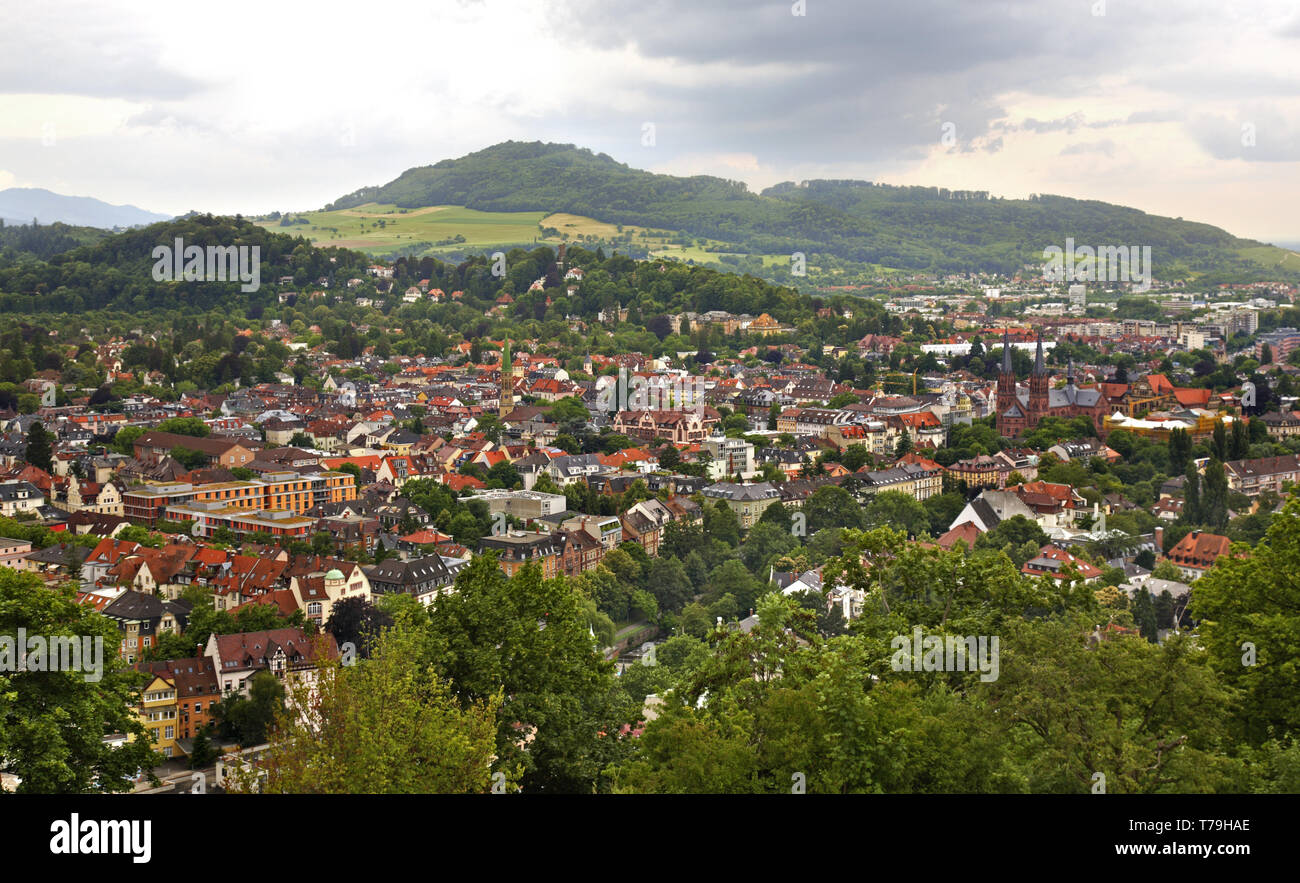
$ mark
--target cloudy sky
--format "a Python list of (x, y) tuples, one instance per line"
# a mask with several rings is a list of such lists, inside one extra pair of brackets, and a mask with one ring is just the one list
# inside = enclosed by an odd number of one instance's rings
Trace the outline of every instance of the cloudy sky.
[(844, 178), (986, 190), (1008, 197), (1047, 192), (1120, 203), (1156, 213), (1215, 223), (1241, 236), (1300, 241), (1300, 8), (1294, 2), (1199, 0), (781, 0), (447, 0), (289, 3), (284, 0), (227, 0), (218, 6), (142, 0), (48, 1), (0, 6), (0, 188), (27, 185), (175, 214), (192, 209), (229, 213), (316, 208), (360, 186), (386, 183), (402, 171), (509, 139), (575, 142), (642, 169), (743, 179), (755, 190), (786, 179)]

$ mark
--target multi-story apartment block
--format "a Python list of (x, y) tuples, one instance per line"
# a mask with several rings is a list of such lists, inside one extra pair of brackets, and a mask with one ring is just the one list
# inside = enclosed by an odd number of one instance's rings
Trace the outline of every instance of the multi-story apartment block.
[(1252, 498), (1264, 491), (1272, 491), (1280, 495), (1284, 494), (1284, 486), (1300, 483), (1300, 455), (1285, 455), (1287, 456), (1228, 461), (1224, 466), (1229, 488)]
[(535, 563), (541, 566), (544, 579), (552, 579), (560, 573), (561, 544), (552, 534), (540, 532), (511, 531), (505, 534), (484, 536), (479, 540), (479, 553), (492, 552), (497, 553), (501, 569), (510, 577), (528, 564)]
[(34, 485), (27, 481), (20, 480), (0, 482), (0, 515), (11, 518), (23, 513), (34, 512), (44, 505), (45, 498), (41, 491)]
[(779, 490), (768, 482), (738, 484), (723, 482), (703, 488), (702, 494), (711, 501), (722, 500), (735, 512), (742, 529), (748, 529), (755, 525), (768, 506), (780, 499)]
[(122, 498), (123, 516), (135, 523), (155, 528), (161, 519), (166, 518), (169, 507), (196, 504), (217, 504), (218, 509), (284, 511), (302, 515), (317, 505), (356, 500), (356, 487), (352, 474), (341, 472), (300, 473), (285, 471), (266, 473), (257, 480), (203, 483), (175, 482), (149, 482), (127, 488)]
[(178, 731), (177, 691), (174, 680), (167, 674), (155, 674), (143, 690), (137, 713), (144, 725), (147, 734), (154, 748), (168, 758), (173, 757)]
[(752, 478), (756, 472), (754, 446), (741, 438), (729, 438), (723, 435), (713, 435), (706, 438), (701, 444), (701, 449), (708, 452), (708, 461), (707, 472), (709, 477), (715, 480), (736, 476), (742, 479)]
[(567, 509), (567, 500), (565, 495), (523, 490), (487, 489), (472, 491), (472, 498), (482, 500), (487, 504), (489, 512), (494, 515), (501, 513), (527, 521), (561, 513)]

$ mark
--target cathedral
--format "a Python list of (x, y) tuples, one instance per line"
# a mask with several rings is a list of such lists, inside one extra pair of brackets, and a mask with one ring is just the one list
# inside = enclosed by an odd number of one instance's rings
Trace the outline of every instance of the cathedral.
[(1038, 338), (1034, 367), (1030, 377), (1027, 394), (1018, 388), (1012, 364), (1009, 333), (1004, 331), (1004, 342), (1001, 370), (997, 381), (996, 404), (996, 428), (1001, 436), (1015, 438), (1034, 430), (1043, 417), (1071, 418), (1083, 415), (1091, 418), (1100, 435), (1108, 405), (1098, 388), (1081, 388), (1076, 385), (1073, 361), (1069, 365), (1066, 387), (1059, 389), (1050, 389), (1048, 373), (1045, 367), (1041, 332)]

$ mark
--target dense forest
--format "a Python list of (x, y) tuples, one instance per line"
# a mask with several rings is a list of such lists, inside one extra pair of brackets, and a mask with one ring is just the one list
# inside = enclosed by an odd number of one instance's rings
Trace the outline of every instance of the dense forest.
[(97, 228), (76, 226), (60, 223), (41, 225), (37, 223), (18, 225), (6, 225), (0, 219), (0, 269), (25, 261), (46, 260), (55, 255), (100, 241), (110, 235), (108, 231)]
[(370, 261), (366, 255), (344, 249), (312, 247), (305, 239), (270, 232), (241, 218), (196, 215), (106, 236), (96, 242), (67, 250), (74, 228), (60, 232), (54, 224), (48, 234), (37, 234), (30, 228), (16, 228), (15, 245), (27, 244), (49, 253), (46, 261), (0, 261), (0, 308), (6, 313), (80, 312), (108, 308), (141, 312), (161, 310), (245, 306), (266, 302), (267, 292), (240, 292), (240, 281), (155, 281), (153, 248), (182, 239), (186, 246), (259, 246), (263, 284), (290, 276), (293, 285), (315, 284), (344, 272), (351, 276), (361, 272)]

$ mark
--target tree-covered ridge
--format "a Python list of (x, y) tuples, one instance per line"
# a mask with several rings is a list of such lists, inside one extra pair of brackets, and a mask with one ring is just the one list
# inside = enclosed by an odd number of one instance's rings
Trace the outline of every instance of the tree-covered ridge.
[(344, 249), (315, 247), (302, 238), (272, 232), (241, 218), (195, 215), (103, 237), (100, 241), (51, 254), (46, 261), (29, 261), (10, 265), (0, 260), (0, 306), (7, 312), (83, 311), (110, 307), (128, 310), (206, 309), (219, 306), (250, 305), (266, 297), (256, 292), (240, 292), (241, 281), (158, 281), (153, 278), (154, 248), (164, 245), (173, 248), (178, 237), (185, 246), (216, 247), (241, 246), (260, 247), (260, 275), (263, 286), (281, 277), (292, 277), (293, 285), (304, 286), (345, 272), (355, 276), (371, 261), (366, 255)]
[[(384, 313), (401, 308), (410, 319), (428, 319), (468, 337), (487, 336), (491, 323), (486, 314), (503, 291), (514, 299), (502, 320), (543, 322), (572, 316), (593, 320), (604, 310), (633, 307), (629, 322), (650, 327), (642, 349), (651, 349), (669, 335), (666, 313), (719, 310), (756, 315), (766, 312), (787, 323), (812, 318), (819, 303), (788, 288), (770, 284), (757, 278), (671, 262), (647, 261), (571, 246), (566, 264), (586, 272), (580, 289), (570, 296), (558, 273), (556, 252), (548, 246), (507, 251), (504, 276), (493, 273), (493, 260), (482, 254), (455, 265), (432, 258), (397, 260), (392, 281), (370, 279), (365, 270), (372, 260), (360, 251), (313, 245), (303, 238), (274, 232), (239, 218), (195, 216), (112, 235), (97, 244), (0, 270), (0, 308), (9, 314), (74, 313), (107, 309), (156, 315), (172, 311), (219, 310), (255, 319), (278, 306), (280, 293), (290, 294), (292, 303), (312, 289), (322, 292), (323, 306), (356, 311), (346, 284), (352, 279), (365, 279), (365, 286), (351, 293), (380, 301)], [(160, 245), (173, 246), (178, 237), (188, 246), (259, 246), (262, 284), (257, 292), (241, 292), (239, 281), (154, 281), (152, 249)], [(402, 292), (423, 279), (433, 288), (463, 293), (455, 302), (402, 305)], [(545, 280), (545, 289), (529, 291), (539, 277)], [(446, 339), (430, 353), (444, 355)], [(351, 311), (338, 317), (357, 319)]]
[(411, 169), (383, 187), (367, 187), (339, 199), (329, 209), (348, 208), (374, 201), (406, 207), (453, 204), (484, 211), (541, 210), (579, 214), (607, 222), (671, 229), (732, 244), (727, 248), (766, 255), (802, 251), (897, 268), (921, 270), (1015, 272), (1027, 263), (1040, 263), (1045, 246), (1063, 247), (1068, 236), (1081, 245), (1150, 245), (1158, 274), (1221, 271), (1255, 274), (1266, 268), (1238, 251), (1260, 245), (1209, 225), (1162, 217), (1103, 202), (1044, 195), (1022, 200), (991, 197), (986, 193), (919, 187), (896, 187), (861, 181), (812, 181), (801, 187), (787, 182), (753, 195), (742, 183), (709, 176), (679, 177), (649, 173), (573, 145), (505, 142), (457, 159)]
[(36, 260), (46, 260), (57, 254), (98, 242), (110, 235), (108, 231), (92, 227), (74, 226), (59, 222), (43, 225), (37, 223), (17, 225), (0, 222), (0, 268), (8, 267), (20, 262)]
[(1123, 245), (1151, 247), (1158, 268), (1174, 260), (1196, 269), (1218, 268), (1227, 251), (1260, 244), (1236, 237), (1212, 225), (1162, 217), (1105, 202), (1039, 194), (1023, 200), (992, 197), (984, 191), (951, 191), (940, 188), (888, 186), (862, 181), (813, 181), (799, 186), (788, 183), (769, 188), (762, 194), (797, 204), (824, 207), (863, 221), (888, 241), (906, 230), (904, 239), (942, 244), (947, 258), (983, 262), (981, 269), (994, 269), (998, 262), (1021, 256), (1028, 262), (1040, 262), (1042, 249), (1050, 244), (1063, 248), (1068, 237), (1079, 246)]

